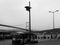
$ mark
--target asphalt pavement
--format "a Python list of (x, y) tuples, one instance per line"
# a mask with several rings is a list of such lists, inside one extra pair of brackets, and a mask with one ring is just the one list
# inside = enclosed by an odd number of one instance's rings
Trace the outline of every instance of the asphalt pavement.
[[(24, 44), (27, 45), (60, 45), (60, 40), (56, 40), (58, 39), (54, 40), (56, 39), (52, 40), (44, 41), (38, 43), (32, 44)], [(0, 45), (12, 45), (12, 40), (3, 40), (5, 41), (0, 41)], [(18, 44), (17, 43), (17, 45), (18, 45)]]
[(50, 40), (41, 42), (34, 44), (25, 44), (28, 45), (60, 45), (60, 40), (54, 39), (52, 40)]

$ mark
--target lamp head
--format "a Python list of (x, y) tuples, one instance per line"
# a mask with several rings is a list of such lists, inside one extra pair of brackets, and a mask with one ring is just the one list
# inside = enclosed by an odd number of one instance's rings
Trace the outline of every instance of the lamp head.
[(25, 7), (28, 12), (31, 8), (32, 7), (26, 6)]

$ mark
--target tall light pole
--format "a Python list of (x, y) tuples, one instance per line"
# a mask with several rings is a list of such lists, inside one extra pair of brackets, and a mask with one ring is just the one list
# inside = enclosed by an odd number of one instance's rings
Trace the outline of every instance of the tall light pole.
[(29, 30), (31, 33), (31, 13), (30, 8), (31, 10), (30, 4), (30, 0), (29, 2), (29, 6), (25, 6), (26, 10), (29, 11)]
[(53, 14), (53, 30), (55, 27), (55, 21), (54, 16), (55, 12), (56, 12), (60, 11), (58, 10), (54, 11), (50, 11), (48, 12)]
[(30, 37), (29, 35), (30, 38), (30, 42), (31, 40), (31, 13), (30, 8), (31, 10), (30, 4), (30, 0), (29, 2), (29, 6), (25, 6), (26, 9), (29, 13), (29, 31)]

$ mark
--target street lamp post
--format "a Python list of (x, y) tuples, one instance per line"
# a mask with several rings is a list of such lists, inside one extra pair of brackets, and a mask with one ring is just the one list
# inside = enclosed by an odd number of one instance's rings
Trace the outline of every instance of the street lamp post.
[[(30, 8), (31, 10), (30, 4), (30, 0), (29, 2), (29, 6), (25, 6), (26, 9), (29, 13), (29, 32), (31, 35), (31, 13)], [(31, 40), (31, 36), (30, 34), (30, 38)]]
[(49, 13), (53, 13), (53, 31), (55, 27), (55, 23), (54, 16), (55, 12), (56, 12), (60, 11), (58, 10), (54, 11), (49, 11)]
[(30, 8), (31, 10), (30, 4), (30, 0), (29, 2), (29, 6), (25, 6), (26, 10), (29, 11), (29, 31), (31, 31), (31, 13)]

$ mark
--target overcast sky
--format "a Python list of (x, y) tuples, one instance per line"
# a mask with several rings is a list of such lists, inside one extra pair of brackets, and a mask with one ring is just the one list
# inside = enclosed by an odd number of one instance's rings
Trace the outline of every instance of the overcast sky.
[[(29, 0), (0, 0), (0, 24), (3, 24), (15, 26), (23, 28), (26, 28), (26, 22), (28, 22), (29, 17), (28, 13), (29, 14), (24, 7), (28, 5)], [(31, 25), (33, 30), (40, 30), (51, 29), (53, 26), (53, 17), (52, 13), (49, 13), (49, 11), (51, 11), (60, 10), (60, 0), (31, 0), (31, 8), (32, 6), (31, 13), (31, 22), (32, 24)], [(56, 28), (60, 28), (60, 11), (58, 12), (56, 12), (55, 15), (55, 26)]]

